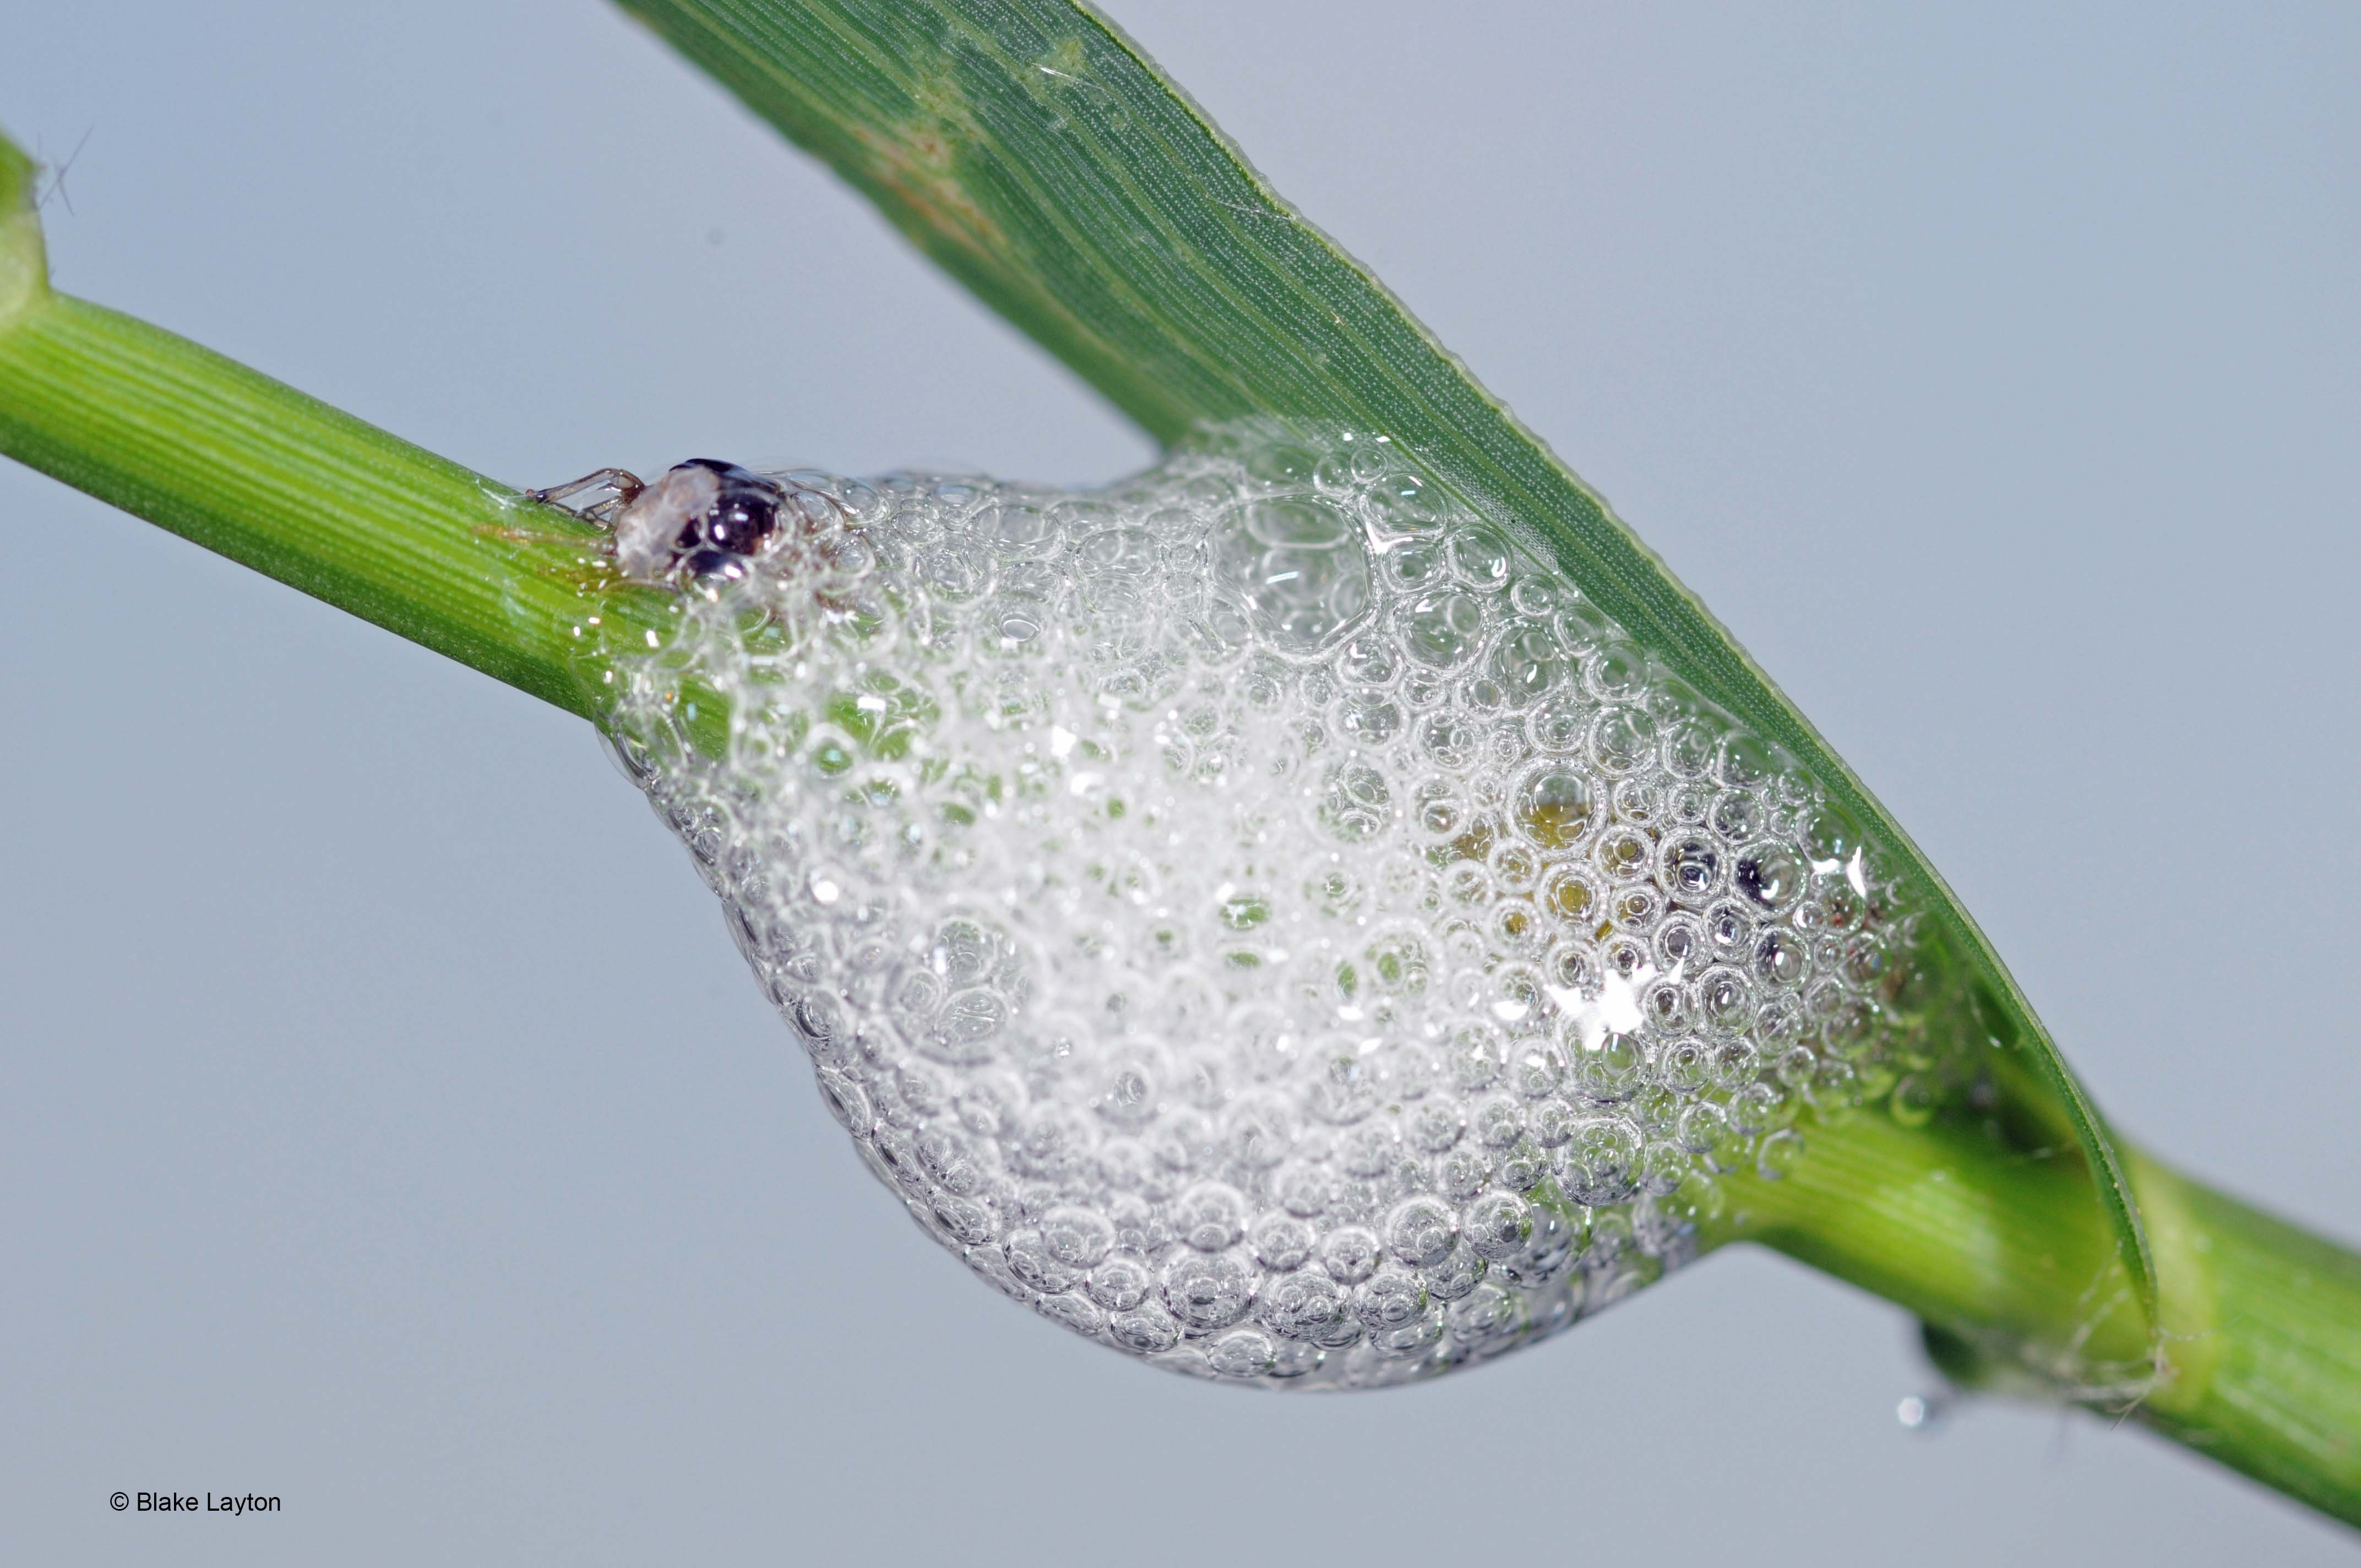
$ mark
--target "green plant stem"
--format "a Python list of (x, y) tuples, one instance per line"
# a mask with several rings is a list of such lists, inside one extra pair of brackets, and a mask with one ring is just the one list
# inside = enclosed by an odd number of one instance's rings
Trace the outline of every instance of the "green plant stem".
[(503, 487), (180, 337), (101, 307), (48, 291), (37, 271), (0, 262), (0, 452), (299, 589), (577, 714), (594, 711), (574, 630), (590, 616), (629, 611), (577, 586), (596, 534)]
[(2026, 1149), (1995, 1124), (1962, 1118), (1906, 1129), (1882, 1112), (1861, 1112), (1802, 1129), (1804, 1157), (1775, 1179), (1751, 1171), (1728, 1179), (1721, 1210), (1703, 1225), (1706, 1246), (1753, 1240), (1907, 1308), (1928, 1325), (1930, 1347), (1946, 1371), (1963, 1384), (2084, 1403), (2107, 1414), (2125, 1415), (2348, 1523), (2361, 1524), (2361, 1257), (2129, 1151), (2129, 1177), (2148, 1217), (2163, 1290), (2166, 1368), (2152, 1372), (2147, 1328), (2108, 1237), (2093, 1220), (2088, 1168), (2070, 1145)]
[(2191, 1398), (2156, 1400), (2140, 1413), (2155, 1429), (2349, 1523), (2361, 1525), (2361, 1257), (2191, 1180), (2180, 1179), (2189, 1248), (2209, 1263), (2213, 1310), (2211, 1375)]

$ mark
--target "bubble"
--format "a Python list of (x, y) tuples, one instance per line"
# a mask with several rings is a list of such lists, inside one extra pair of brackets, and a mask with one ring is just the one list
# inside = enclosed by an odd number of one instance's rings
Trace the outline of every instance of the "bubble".
[(1462, 1201), (1481, 1190), (1494, 1179), (1495, 1167), (1489, 1152), (1480, 1145), (1463, 1144), (1447, 1152), (1435, 1162), (1433, 1186), (1437, 1193), (1453, 1201)]
[(846, 1073), (829, 1068), (819, 1068), (817, 1072), (825, 1103), (837, 1121), (857, 1137), (866, 1136), (876, 1120), (865, 1090)]
[(1343, 734), (1356, 743), (1369, 746), (1383, 746), (1403, 729), (1407, 720), (1400, 705), (1382, 695), (1357, 694), (1345, 699), (1340, 706), (1338, 718)]
[(1761, 819), (1760, 806), (1754, 796), (1743, 791), (1727, 790), (1713, 797), (1707, 818), (1715, 832), (1730, 842), (1741, 844), (1757, 833)]
[(1171, 1315), (1151, 1305), (1111, 1317), (1105, 1325), (1109, 1336), (1117, 1346), (1142, 1354), (1150, 1354), (1171, 1350), (1181, 1338), (1181, 1328)]
[(1648, 666), (1646, 656), (1632, 643), (1612, 640), (1600, 645), (1585, 665), (1585, 681), (1592, 695), (1604, 703), (1634, 703), (1647, 692)]
[(1246, 1208), (1245, 1199), (1234, 1189), (1220, 1183), (1203, 1183), (1186, 1191), (1175, 1201), (1173, 1218), (1176, 1230), (1185, 1245), (1204, 1252), (1221, 1252), (1234, 1245), (1243, 1234)]
[(1693, 1000), (1690, 988), (1677, 980), (1664, 977), (1639, 987), (1639, 1006), (1642, 1017), (1648, 1028), (1660, 1036), (1675, 1036), (1689, 1026), (1693, 1014)]
[(1254, 1223), (1249, 1241), (1257, 1260), (1265, 1269), (1278, 1274), (1297, 1270), (1310, 1258), (1320, 1234), (1307, 1221), (1285, 1212), (1266, 1215)]
[(1724, 854), (1714, 839), (1698, 833), (1684, 833), (1667, 838), (1660, 852), (1660, 874), (1663, 884), (1675, 900), (1694, 905), (1708, 902), (1722, 886)]
[(1565, 1143), (1573, 1135), (1579, 1114), (1565, 1100), (1552, 1098), (1536, 1106), (1530, 1120), (1529, 1132), (1536, 1146), (1544, 1153)]
[(1321, 1341), (1345, 1323), (1348, 1314), (1345, 1289), (1317, 1271), (1298, 1271), (1268, 1283), (1262, 1291), (1257, 1310), (1257, 1321), (1283, 1340)]
[(1750, 788), (1764, 784), (1777, 770), (1777, 761), (1770, 747), (1753, 736), (1740, 732), (1728, 736), (1722, 743), (1718, 773), (1724, 784), (1741, 788)]
[(1538, 1288), (1563, 1277), (1588, 1239), (1587, 1224), (1577, 1212), (1570, 1212), (1555, 1204), (1535, 1204), (1529, 1213), (1533, 1224), (1524, 1246), (1517, 1253), (1495, 1262), (1491, 1272), (1496, 1280), (1514, 1286)]
[(1527, 734), (1534, 749), (1552, 755), (1563, 755), (1577, 751), (1585, 744), (1593, 718), (1593, 709), (1578, 697), (1554, 694), (1534, 707), (1527, 721)]
[(1753, 957), (1755, 973), (1767, 984), (1783, 988), (1792, 988), (1801, 984), (1809, 970), (1809, 950), (1807, 945), (1796, 933), (1778, 927), (1765, 933), (1757, 943)]
[(1939, 1087), (1920, 1074), (1907, 1074), (1898, 1080), (1893, 1091), (1891, 1113), (1896, 1122), (1906, 1127), (1922, 1127), (1932, 1120), (1940, 1106)]
[(988, 1168), (972, 1142), (950, 1127), (928, 1127), (913, 1143), (917, 1159), (928, 1177), (949, 1192), (957, 1195), (969, 1195), (983, 1187), (988, 1179)]
[(1062, 1292), (1081, 1282), (1084, 1272), (1056, 1258), (1040, 1230), (1029, 1228), (1012, 1234), (1004, 1245), (1009, 1267), (1015, 1277), (1031, 1288), (1046, 1292)]
[(1248, 476), (1268, 484), (1289, 486), (1304, 484), (1313, 477), (1319, 459), (1314, 453), (1301, 446), (1289, 444), (1257, 445), (1246, 453), (1244, 466)]
[(1457, 1142), (1464, 1129), (1464, 1114), (1456, 1102), (1436, 1102), (1416, 1107), (1406, 1121), (1405, 1137), (1412, 1147), (1425, 1153), (1442, 1153)]
[(1663, 815), (1664, 795), (1657, 782), (1647, 777), (1629, 776), (1615, 781), (1609, 796), (1609, 808), (1620, 820), (1644, 828), (1656, 823)]
[(1384, 832), (1391, 824), (1392, 795), (1384, 773), (1371, 762), (1356, 761), (1331, 767), (1324, 775), (1318, 816), (1332, 835), (1348, 843), (1362, 843)]
[(1655, 745), (1654, 723), (1644, 711), (1631, 707), (1613, 707), (1599, 715), (1594, 722), (1588, 737), (1590, 756), (1600, 769), (1610, 774), (1626, 774), (1653, 760)]
[(1349, 1286), (1367, 1279), (1375, 1270), (1384, 1253), (1377, 1234), (1361, 1226), (1348, 1226), (1329, 1232), (1320, 1243), (1316, 1252), (1322, 1266), (1331, 1278)]
[(1220, 1376), (1246, 1380), (1261, 1376), (1272, 1370), (1277, 1359), (1277, 1348), (1267, 1335), (1254, 1330), (1242, 1328), (1218, 1337), (1207, 1348), (1207, 1364)]
[(1389, 523), (1406, 532), (1429, 530), (1443, 523), (1449, 516), (1449, 507), (1442, 493), (1418, 474), (1391, 470), (1391, 461), (1375, 444), (1365, 444), (1355, 452), (1350, 466), (1356, 478), (1374, 481), (1368, 492), (1373, 505)]
[(1343, 512), (1322, 499), (1303, 497), (1248, 502), (1226, 510), (1216, 525), (1215, 568), (1276, 648), (1296, 653), (1312, 652), (1348, 635), (1367, 613), (1372, 595), (1367, 563), (1357, 531)]
[[(1930, 1120), (1968, 1080), (1928, 1021), (1964, 1015), (1950, 969), (1918, 964), (1918, 911), (1885, 880), (1861, 828), (1773, 748), (1668, 675), (1505, 517), (1471, 515), (1386, 441), (1237, 428), (1103, 493), (1072, 496), (970, 476), (783, 477), (778, 541), (676, 596), (656, 646), (612, 649), (608, 743), (723, 898), (731, 936), (813, 1065), (823, 1103), (931, 1235), (1049, 1322), (1180, 1369), (1279, 1387), (1375, 1386), (1446, 1371), (1559, 1331), (1683, 1260), (1690, 1207), (1730, 1172), (1785, 1170), (1800, 1106)], [(675, 694), (691, 678), (738, 716), (723, 755), (687, 734)]]
[(1224, 1113), (1224, 1139), (1228, 1156), (1247, 1171), (1268, 1170), (1280, 1163), (1293, 1146), (1297, 1133), (1295, 1113), (1290, 1102), (1273, 1092), (1252, 1093), (1230, 1105)]
[(1697, 981), (1697, 1015), (1708, 1029), (1724, 1036), (1742, 1033), (1754, 1016), (1753, 992), (1743, 972), (1733, 966), (1723, 964), (1710, 967)]
[(1454, 1086), (1465, 1094), (1486, 1089), (1499, 1080), (1506, 1064), (1507, 1049), (1499, 1031), (1486, 1023), (1464, 1023), (1453, 1030), (1446, 1046), (1446, 1062)]
[(1510, 622), (1499, 631), (1493, 648), (1489, 674), (1505, 690), (1510, 706), (1527, 707), (1547, 694), (1563, 674), (1564, 652), (1550, 624), (1545, 620), (1527, 619)]
[(1668, 1043), (1657, 1053), (1656, 1076), (1664, 1086), (1681, 1095), (1696, 1094), (1705, 1089), (1710, 1080), (1711, 1060), (1708, 1045), (1699, 1038), (1681, 1038)]
[(1750, 1073), (1748, 1081), (1731, 1093), (1725, 1111), (1729, 1125), (1733, 1135), (1741, 1139), (1753, 1137), (1769, 1129), (1778, 1118), (1784, 1103), (1782, 1091), (1776, 1083), (1762, 1081)]
[(1251, 1266), (1232, 1255), (1184, 1250), (1174, 1255), (1164, 1266), (1160, 1280), (1160, 1298), (1174, 1318), (1192, 1330), (1206, 1331), (1227, 1326), (1244, 1315), (1253, 1301), (1256, 1277)]
[(1609, 1103), (1627, 1097), (1637, 1089), (1647, 1069), (1646, 1051), (1636, 1033), (1609, 1032), (1572, 1054), (1575, 1080), (1587, 1099)]
[[(1598, 878), (1579, 867), (1559, 865), (1545, 872), (1536, 902), (1544, 917), (1579, 933), (1594, 933), (1604, 916), (1605, 896)], [(1576, 944), (1561, 946), (1552, 950), (1562, 955), (1554, 969), (1561, 984), (1581, 988), (1580, 967), (1588, 967), (1588, 948)]]
[(1334, 1162), (1346, 1175), (1367, 1179), (1383, 1177), (1394, 1168), (1400, 1146), (1393, 1128), (1384, 1122), (1355, 1127), (1337, 1141)]
[(1528, 1102), (1543, 1100), (1558, 1091), (1564, 1080), (1565, 1066), (1561, 1051), (1554, 1043), (1528, 1036), (1512, 1048), (1509, 1069), (1509, 1086), (1518, 1097)]
[(1682, 718), (1666, 725), (1661, 732), (1662, 761), (1665, 771), (1677, 780), (1694, 780), (1708, 774), (1718, 754), (1718, 742), (1709, 727), (1695, 718)]
[(1314, 1218), (1326, 1214), (1333, 1206), (1334, 1182), (1330, 1172), (1323, 1166), (1304, 1162), (1282, 1167), (1273, 1183), (1274, 1193), (1289, 1213), (1304, 1218)]
[(1417, 1321), (1398, 1329), (1370, 1332), (1368, 1342), (1378, 1356), (1387, 1358), (1407, 1358), (1418, 1355), (1442, 1338), (1444, 1324), (1443, 1310), (1438, 1304)]
[(1473, 659), (1480, 647), (1486, 618), (1482, 600), (1460, 589), (1444, 589), (1417, 597), (1404, 604), (1396, 620), (1401, 643), (1409, 657), (1430, 669), (1447, 671), (1458, 669)]
[(1766, 1179), (1781, 1179), (1800, 1164), (1805, 1153), (1805, 1143), (1801, 1135), (1792, 1128), (1774, 1131), (1763, 1140), (1757, 1158), (1758, 1173)]
[(1707, 955), (1714, 961), (1741, 961), (1752, 951), (1754, 923), (1747, 908), (1735, 900), (1723, 899), (1707, 909), (1703, 924)]
[(1530, 890), (1540, 874), (1543, 862), (1536, 851), (1526, 844), (1512, 840), (1503, 840), (1492, 850), (1487, 862), (1498, 886), (1505, 892), (1521, 893)]
[(1446, 1330), (1455, 1341), (1480, 1343), (1512, 1333), (1521, 1314), (1514, 1296), (1495, 1285), (1479, 1288), (1451, 1307), (1446, 1315)]
[(1086, 1291), (1093, 1301), (1111, 1311), (1125, 1312), (1138, 1307), (1155, 1289), (1155, 1277), (1144, 1260), (1134, 1255), (1116, 1255), (1093, 1269)]
[(1014, 1274), (1006, 1257), (998, 1248), (988, 1246), (972, 1246), (965, 1249), (963, 1256), (971, 1268), (979, 1277), (1013, 1299), (1029, 1304), (1036, 1293)]
[(1328, 1042), (1312, 1067), (1313, 1071), (1303, 1093), (1303, 1107), (1312, 1117), (1338, 1125), (1348, 1125), (1369, 1114), (1377, 1106), (1378, 1087), (1375, 1067), (1353, 1040), (1338, 1039)]
[(1456, 1219), (1448, 1207), (1432, 1199), (1414, 1199), (1398, 1207), (1388, 1218), (1386, 1227), (1387, 1247), (1393, 1256), (1414, 1267), (1438, 1262), (1448, 1251), (1456, 1234)]
[(1430, 1294), (1424, 1282), (1417, 1274), (1389, 1265), (1353, 1289), (1350, 1310), (1365, 1327), (1375, 1332), (1394, 1331), (1416, 1322), (1426, 1311)]
[(1514, 817), (1517, 827), (1527, 838), (1545, 850), (1565, 850), (1579, 842), (1592, 828), (1598, 802), (1591, 782), (1576, 770), (1557, 764), (1546, 764), (1523, 777), (1515, 796)]
[(1071, 1293), (1043, 1297), (1035, 1303), (1036, 1310), (1054, 1321), (1086, 1337), (1095, 1337), (1105, 1325), (1105, 1314), (1084, 1297)]
[(1487, 593), (1508, 587), (1515, 558), (1508, 541), (1497, 530), (1479, 524), (1456, 530), (1450, 536), (1447, 550), (1455, 570), (1464, 581)]
[(1642, 1135), (1628, 1123), (1617, 1118), (1593, 1117), (1577, 1125), (1573, 1137), (1560, 1149), (1555, 1164), (1559, 1185), (1574, 1201), (1595, 1207), (1626, 1201), (1636, 1190), (1636, 1171), (1642, 1149)]
[(1462, 1227), (1471, 1248), (1487, 1259), (1507, 1259), (1521, 1253), (1533, 1230), (1532, 1211), (1522, 1198), (1512, 1192), (1498, 1191), (1480, 1196), (1466, 1209)]
[(1859, 827), (1848, 814), (1834, 806), (1821, 806), (1806, 813), (1801, 844), (1813, 861), (1828, 863), (1832, 870), (1841, 866), (1864, 846)]
[(1645, 875), (1653, 853), (1653, 845), (1644, 832), (1630, 827), (1618, 827), (1609, 830), (1598, 839), (1594, 858), (1599, 869), (1610, 882), (1627, 882)]
[(1135, 1054), (1118, 1059), (1105, 1075), (1101, 1091), (1093, 1102), (1093, 1107), (1103, 1118), (1122, 1127), (1136, 1129), (1153, 1122), (1161, 1109), (1150, 1059)]
[(1443, 1259), (1422, 1269), (1419, 1276), (1431, 1301), (1448, 1302), (1459, 1299), (1475, 1288), (1488, 1270), (1489, 1263), (1463, 1242), (1453, 1248)]
[(1454, 774), (1462, 773), (1482, 755), (1483, 740), (1481, 729), (1463, 714), (1448, 712), (1434, 714), (1421, 721), (1417, 732), (1418, 748), (1429, 762)]
[(1460, 861), (1451, 865), (1443, 874), (1441, 884), (1445, 898), (1453, 904), (1470, 907), (1482, 905), (1493, 896), (1496, 885), (1487, 867), (1472, 861)]
[(979, 1245), (992, 1241), (999, 1232), (997, 1217), (989, 1206), (974, 1201), (946, 1195), (937, 1195), (931, 1210), (937, 1222), (949, 1235), (963, 1245)]
[[(1165, 548), (1157, 533), (1145, 527), (1126, 525), (1100, 529), (1082, 540), (1076, 549), (1076, 565), (1085, 577), (1145, 579), (1158, 571), (1165, 557)], [(1171, 520), (1162, 520), (1169, 530)]]
[(1504, 1148), (1519, 1141), (1525, 1134), (1525, 1112), (1520, 1101), (1511, 1093), (1496, 1093), (1486, 1097), (1475, 1105), (1471, 1119), (1472, 1130), (1478, 1142), (1489, 1148)]
[(1678, 1190), (1684, 1178), (1694, 1167), (1687, 1152), (1668, 1140), (1648, 1143), (1643, 1149), (1634, 1183), (1640, 1191), (1655, 1198), (1668, 1198)]
[(1696, 919), (1686, 915), (1675, 915), (1655, 927), (1653, 942), (1658, 967), (1675, 978), (1697, 972), (1704, 967), (1708, 958), (1708, 943), (1702, 927)]
[(1739, 892), (1755, 905), (1774, 913), (1792, 904), (1803, 888), (1806, 868), (1800, 858), (1792, 850), (1774, 840), (1752, 844), (1739, 852), (1735, 863), (1733, 881)]
[(1096, 1211), (1068, 1205), (1053, 1209), (1044, 1217), (1040, 1228), (1043, 1245), (1059, 1264), (1086, 1271), (1104, 1259), (1115, 1240), (1112, 1222)]

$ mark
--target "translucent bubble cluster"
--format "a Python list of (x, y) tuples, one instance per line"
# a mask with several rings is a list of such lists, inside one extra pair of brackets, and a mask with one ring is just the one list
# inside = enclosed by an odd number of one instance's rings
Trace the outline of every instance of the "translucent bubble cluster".
[(741, 578), (686, 581), (669, 632), (615, 658), (615, 749), (723, 900), (736, 939), (813, 1061), (826, 1103), (921, 1225), (997, 1288), (1075, 1332), (1180, 1371), (1270, 1385), (1369, 1387), (1433, 1375), (1554, 1333), (1683, 1261), (1730, 1172), (1776, 1174), (1800, 1146), (1800, 1102), (1894, 1092), (1913, 1048), (1901, 1009), (1914, 920), (1856, 831), (1788, 760), (1707, 706), (1509, 532), (1447, 496), (1384, 440), (1342, 433), (1314, 447), (1231, 432), (1110, 490), (1075, 495), (967, 477), (780, 475), (784, 523)]

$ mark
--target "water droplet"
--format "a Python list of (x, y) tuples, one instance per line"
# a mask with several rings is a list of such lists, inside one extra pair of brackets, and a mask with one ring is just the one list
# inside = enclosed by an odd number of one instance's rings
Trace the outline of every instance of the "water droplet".
[(1897, 1422), (1906, 1430), (1929, 1435), (1940, 1430), (1948, 1420), (1951, 1400), (1941, 1395), (1913, 1396), (1903, 1398), (1896, 1406)]

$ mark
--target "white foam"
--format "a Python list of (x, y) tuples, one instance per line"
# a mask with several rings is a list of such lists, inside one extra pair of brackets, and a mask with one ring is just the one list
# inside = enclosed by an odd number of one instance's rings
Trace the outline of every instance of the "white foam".
[[(1343, 434), (1315, 450), (1232, 433), (1110, 491), (1073, 496), (971, 477), (795, 476), (808, 495), (746, 581), (687, 590), (663, 646), (618, 658), (617, 748), (724, 901), (740, 945), (813, 1058), (828, 1103), (920, 1223), (995, 1286), (1076, 1332), (1181, 1371), (1300, 1387), (1384, 1385), (1466, 1365), (1564, 1328), (1684, 1259), (1723, 1172), (1779, 1165), (1803, 1100), (1884, 1096), (1915, 1058), (1894, 1010), (1912, 922), (1873, 858), (1795, 766), (1708, 707), (1504, 530), (1449, 501), (1384, 443)], [(718, 696), (730, 714), (726, 745), (695, 743)]]

